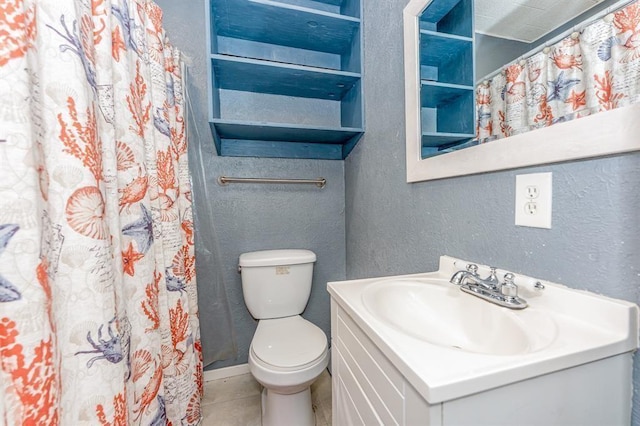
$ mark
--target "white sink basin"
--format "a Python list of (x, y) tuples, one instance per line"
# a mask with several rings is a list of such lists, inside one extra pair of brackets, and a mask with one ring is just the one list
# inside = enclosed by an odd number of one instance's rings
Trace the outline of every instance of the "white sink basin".
[(469, 352), (496, 355), (514, 355), (534, 352), (543, 349), (557, 338), (557, 326), (549, 316), (533, 308), (515, 311), (492, 304), (471, 295), (461, 292), (458, 287), (450, 284), (445, 280), (432, 279), (410, 280), (394, 279), (373, 283), (364, 290), (362, 296), (364, 306), (374, 317), (403, 333), (432, 344)]

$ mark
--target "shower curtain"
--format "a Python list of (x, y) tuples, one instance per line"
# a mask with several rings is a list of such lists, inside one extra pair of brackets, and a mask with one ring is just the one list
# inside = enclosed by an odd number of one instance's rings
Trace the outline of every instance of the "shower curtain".
[(635, 2), (587, 26), (580, 32), (576, 32), (553, 45), (517, 63), (509, 65), (493, 78), (478, 85), (476, 91), (477, 123), (477, 134), (480, 143), (511, 136), (550, 125), (633, 104), (640, 101), (640, 4)]
[(0, 424), (67, 425), (197, 424), (200, 419), (200, 400), (202, 392), (202, 361), (198, 318), (191, 192), (188, 166), (180, 53), (165, 41), (161, 10), (150, 0), (6, 0), (0, 3)]

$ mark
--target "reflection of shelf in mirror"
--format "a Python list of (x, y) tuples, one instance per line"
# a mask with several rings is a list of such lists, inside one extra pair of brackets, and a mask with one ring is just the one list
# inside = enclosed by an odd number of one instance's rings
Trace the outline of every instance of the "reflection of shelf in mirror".
[(462, 96), (469, 96), (473, 97), (474, 89), (472, 86), (449, 84), (423, 80), (421, 82), (421, 106), (429, 108), (437, 108), (443, 105), (452, 103), (457, 100)]
[(430, 3), (423, 13), (420, 19), (423, 21), (433, 23), (437, 22), (444, 18), (459, 2), (461, 0), (439, 0), (439, 1)]
[(452, 34), (443, 33), (435, 31), (429, 30), (420, 30), (421, 40), (434, 40), (434, 42), (438, 42), (435, 40), (440, 40), (444, 43), (451, 43), (448, 45), (444, 45), (450, 47), (454, 47), (463, 43), (468, 43), (473, 41), (472, 37), (463, 36)]
[(420, 28), (445, 33), (471, 37), (473, 33), (473, 7), (472, 0), (434, 0), (429, 4), (420, 17)]
[(471, 38), (437, 33), (430, 31), (420, 30), (420, 39), (421, 63), (429, 62), (435, 64), (445, 64), (458, 57), (466, 50), (471, 50), (473, 46)]
[(322, 99), (339, 100), (343, 98), (360, 78), (360, 74), (274, 62), (221, 55), (211, 55), (216, 87), (225, 89)]
[(424, 159), (448, 153), (478, 145), (478, 139), (465, 139), (465, 140), (453, 142), (454, 143), (445, 144), (439, 147), (421, 146), (421, 158)]
[(336, 6), (340, 6), (343, 2), (343, 0), (313, 0), (321, 3), (323, 3)]
[[(311, 50), (341, 54), (349, 51), (360, 23), (360, 19), (353, 17), (267, 0), (235, 0), (231, 2), (220, 0), (213, 0), (211, 4), (212, 14), (215, 18), (215, 26), (218, 36), (222, 36)], [(322, 3), (335, 4), (335, 1), (321, 1)]]
[(447, 142), (455, 142), (456, 139), (450, 140), (452, 136), (460, 135), (457, 140), (464, 139), (475, 132), (475, 124), (473, 118), (475, 114), (474, 96), (475, 92), (473, 87), (447, 84), (425, 81), (421, 82), (420, 98), (422, 133), (427, 135), (440, 136), (429, 143), (435, 143), (439, 146)]
[(422, 30), (420, 38), (420, 50), (421, 78), (448, 83), (468, 85), (472, 85), (474, 81), (473, 68), (465, 65), (473, 62), (473, 42), (471, 38), (442, 34)]
[(475, 134), (471, 133), (451, 133), (429, 132), (422, 132), (422, 146), (427, 147), (436, 148), (444, 146), (463, 142), (468, 141), (475, 138)]

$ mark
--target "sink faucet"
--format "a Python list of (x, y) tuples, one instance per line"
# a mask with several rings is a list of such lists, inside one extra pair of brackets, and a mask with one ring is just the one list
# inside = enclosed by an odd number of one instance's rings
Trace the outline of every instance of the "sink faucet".
[(495, 291), (499, 291), (500, 284), (497, 275), (495, 267), (490, 267), (490, 275), (486, 278), (482, 278), (477, 274), (478, 268), (476, 264), (468, 264), (465, 270), (458, 271), (451, 277), (450, 282), (456, 285), (462, 285), (470, 281), (477, 285), (489, 290)]
[(513, 273), (506, 273), (504, 277), (504, 282), (500, 284), (495, 267), (490, 267), (490, 273), (488, 277), (482, 278), (477, 274), (478, 267), (474, 264), (468, 264), (464, 270), (460, 270), (454, 273), (450, 280), (452, 284), (459, 285), (462, 291), (499, 305), (514, 309), (522, 309), (527, 307), (527, 302), (518, 296), (518, 289), (514, 281), (515, 277)]
[(466, 264), (466, 270), (462, 270), (458, 271), (451, 277), (450, 282), (456, 285), (462, 285), (465, 280), (468, 279), (479, 278), (477, 273), (478, 267), (474, 264)]

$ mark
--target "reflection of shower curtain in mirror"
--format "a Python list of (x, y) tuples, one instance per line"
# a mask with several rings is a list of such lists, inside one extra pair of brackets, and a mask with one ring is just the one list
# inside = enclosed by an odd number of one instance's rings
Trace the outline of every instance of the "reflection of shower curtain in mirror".
[(202, 386), (202, 360), (198, 319), (191, 195), (187, 157), (180, 53), (165, 42), (161, 11), (151, 0), (8, 0), (0, 3), (0, 395), (0, 424), (69, 425), (198, 424)]
[(539, 128), (640, 102), (640, 4), (635, 2), (590, 24), (580, 32), (576, 32), (553, 45), (517, 63), (509, 65), (493, 78), (478, 85), (476, 91), (477, 123), (477, 135), (481, 143), (514, 135)]

